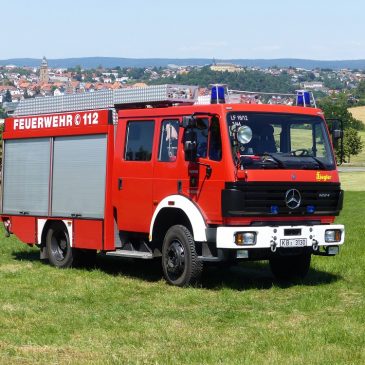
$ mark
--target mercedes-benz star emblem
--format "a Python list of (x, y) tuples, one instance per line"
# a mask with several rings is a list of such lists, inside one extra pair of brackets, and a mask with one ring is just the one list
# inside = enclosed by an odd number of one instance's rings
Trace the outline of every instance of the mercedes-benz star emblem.
[(291, 189), (287, 191), (285, 195), (285, 202), (288, 208), (293, 209), (295, 209), (299, 207), (301, 202), (301, 196), (299, 191), (295, 189)]

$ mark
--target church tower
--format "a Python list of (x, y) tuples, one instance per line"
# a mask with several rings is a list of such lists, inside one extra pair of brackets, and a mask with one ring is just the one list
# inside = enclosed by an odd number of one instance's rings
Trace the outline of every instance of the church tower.
[(48, 83), (49, 81), (48, 64), (46, 57), (43, 57), (43, 59), (41, 63), (40, 70), (40, 77), (39, 79), (40, 83)]

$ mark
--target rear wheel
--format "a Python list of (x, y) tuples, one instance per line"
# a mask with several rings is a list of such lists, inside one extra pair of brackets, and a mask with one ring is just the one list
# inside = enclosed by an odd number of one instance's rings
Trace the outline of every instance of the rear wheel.
[(52, 265), (59, 268), (80, 267), (92, 268), (95, 265), (97, 250), (76, 249), (71, 247), (67, 229), (63, 222), (53, 222), (47, 231), (46, 240), (46, 250), (49, 261)]
[(63, 222), (53, 222), (47, 231), (46, 240), (46, 249), (49, 261), (53, 266), (60, 268), (66, 268), (71, 267), (73, 260), (73, 255), (71, 247), (67, 230)]
[(192, 285), (198, 282), (200, 278), (203, 266), (202, 262), (197, 256), (194, 240), (189, 230), (185, 226), (179, 225), (175, 225), (168, 230), (165, 236), (162, 249), (162, 265), (165, 278), (169, 284), (180, 286), (185, 286)]
[(273, 274), (278, 280), (289, 281), (295, 279), (303, 279), (308, 273), (310, 267), (311, 257), (311, 253), (304, 253), (299, 255), (293, 256), (283, 256), (275, 257), (270, 259), (270, 267)]

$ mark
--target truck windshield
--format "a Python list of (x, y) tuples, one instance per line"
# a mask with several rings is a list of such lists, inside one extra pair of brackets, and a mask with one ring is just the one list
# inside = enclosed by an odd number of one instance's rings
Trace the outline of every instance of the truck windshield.
[(319, 169), (324, 170), (335, 169), (335, 162), (324, 121), (321, 117), (304, 115), (267, 113), (237, 112), (227, 113), (227, 120), (233, 155), (236, 162), (246, 169), (271, 168)]

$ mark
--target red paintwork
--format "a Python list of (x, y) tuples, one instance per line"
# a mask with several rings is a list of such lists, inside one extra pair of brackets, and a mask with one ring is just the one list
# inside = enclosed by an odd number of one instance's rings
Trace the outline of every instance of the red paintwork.
[[(307, 221), (320, 220), (322, 224), (332, 224), (336, 218), (329, 216), (315, 217), (311, 216), (303, 217), (304, 216), (299, 217), (295, 217), (289, 216), (291, 217), (265, 217), (265, 221), (270, 222), (284, 221), (284, 220), (288, 222), (288, 226), (293, 221)], [(253, 222), (262, 221), (262, 218), (258, 217), (252, 217), (254, 218), (249, 217), (239, 218), (232, 217), (232, 218), (223, 218), (223, 224), (229, 226), (245, 226), (249, 225)]]
[(103, 221), (99, 220), (83, 220), (75, 219), (73, 223), (73, 235), (74, 233), (73, 247), (77, 248), (88, 249), (94, 249), (101, 250), (103, 249), (102, 245), (103, 241)]
[[(114, 139), (114, 126), (109, 124), (109, 111), (98, 111), (99, 125), (60, 127), (29, 130), (14, 130), (14, 118), (7, 118), (5, 128), (4, 139), (104, 133), (108, 135), (105, 202), (105, 220), (73, 220), (74, 228), (74, 247), (107, 250), (114, 250), (114, 220), (120, 230), (149, 233), (152, 215), (160, 201), (167, 196), (180, 193), (193, 201), (200, 210), (207, 224), (246, 225), (261, 218), (248, 217), (223, 219), (221, 215), (221, 192), (226, 181), (245, 180), (249, 182), (258, 181), (293, 181), (314, 182), (318, 181), (339, 182), (337, 170), (319, 172), (311, 170), (276, 170), (256, 170), (238, 171), (236, 177), (225, 114), (232, 111), (247, 111), (312, 115), (324, 117), (320, 109), (278, 105), (220, 104), (216, 105), (197, 105), (160, 108), (118, 110), (118, 125)], [(207, 117), (212, 114), (219, 116), (222, 141), (222, 160), (218, 162), (205, 158), (200, 158), (199, 162), (209, 164), (212, 168), (211, 178), (206, 178), (206, 166), (185, 162), (183, 147), (183, 129), (179, 131), (179, 146), (176, 161), (162, 162), (157, 161), (161, 124), (164, 119), (177, 119), (181, 121), (183, 115), (187, 116), (196, 112), (206, 113)], [(154, 141), (151, 161), (124, 161), (124, 153), (127, 121), (155, 120)], [(36, 235), (36, 221), (34, 217), (18, 217), (12, 216), (13, 232), (24, 242), (34, 242)], [(298, 220), (298, 217), (271, 217), (264, 220)], [(322, 223), (333, 223), (334, 217), (320, 217)], [(118, 189), (118, 178), (122, 178), (122, 190)], [(300, 220), (313, 219), (312, 216), (305, 217), (301, 216)], [(192, 177), (196, 178), (196, 185), (192, 186)], [(181, 182), (181, 192), (178, 191), (178, 182)], [(71, 113), (74, 118), (77, 113)]]
[[(216, 105), (183, 106), (167, 108), (120, 110), (118, 114), (119, 118), (117, 136), (116, 152), (114, 157), (113, 194), (113, 204), (118, 210), (118, 229), (139, 232), (149, 232), (152, 213), (160, 201), (166, 196), (178, 193), (177, 182), (182, 181), (182, 194), (196, 203), (208, 224), (247, 224), (259, 218), (241, 218), (231, 221), (223, 221), (221, 214), (221, 191), (224, 187), (224, 182), (239, 179), (244, 179), (248, 181), (294, 181), (293, 174), (296, 181), (314, 182), (321, 181), (338, 182), (338, 174), (336, 170), (321, 172), (319, 176), (317, 171), (311, 170), (281, 170), (279, 174), (277, 170), (256, 170), (240, 171), (237, 178), (234, 174), (234, 168), (228, 132), (226, 125), (226, 113), (233, 111), (249, 111), (303, 114), (323, 117), (323, 113), (319, 109), (276, 105), (265, 105), (220, 104)], [(157, 161), (161, 122), (165, 119), (180, 119), (184, 115), (190, 115), (195, 112), (204, 113), (213, 113), (220, 116), (223, 156), (221, 161), (212, 161), (208, 158), (200, 158), (199, 162), (209, 164), (212, 168), (212, 174), (209, 179), (205, 178), (206, 172), (206, 166), (190, 164), (184, 160), (181, 128), (179, 135), (179, 147), (177, 160), (173, 162), (161, 162)], [(131, 120), (155, 120), (155, 136), (152, 160), (145, 162), (139, 162), (127, 161), (123, 160), (126, 123)], [(191, 188), (189, 171), (198, 181), (197, 187)], [(118, 191), (116, 182), (119, 177), (124, 181), (122, 190)]]
[(10, 218), (11, 222), (11, 232), (15, 234), (22, 242), (29, 244), (33, 244), (37, 243), (37, 231), (36, 218), (31, 216), (27, 217), (23, 216), (13, 216)]
[(245, 171), (247, 178), (246, 178), (248, 182), (256, 181), (261, 182), (265, 181), (290, 182), (296, 181), (297, 182), (324, 182), (325, 179), (328, 182), (339, 182), (338, 172), (336, 170), (330, 171), (304, 170), (280, 170), (280, 174), (277, 170), (268, 170), (247, 170)]
[[(35, 116), (24, 116), (13, 118), (7, 118), (5, 121), (5, 126), (3, 135), (3, 139), (26, 138), (30, 138), (54, 136), (90, 134), (96, 134), (105, 133), (108, 125), (110, 112), (107, 110), (100, 110), (98, 111), (86, 111), (71, 113), (60, 113)], [(65, 118), (64, 126), (55, 126), (56, 124), (51, 122), (50, 127), (45, 127), (45, 123), (44, 121), (47, 117), (49, 121), (57, 117), (57, 125), (60, 125), (60, 118)], [(89, 120), (88, 115), (91, 115), (90, 123), (96, 122), (94, 124), (89, 124)], [(38, 123), (38, 119), (42, 118), (42, 122)]]
[[(117, 223), (120, 230), (139, 232), (148, 232), (152, 214), (152, 196), (153, 186), (152, 182), (153, 174), (153, 162), (156, 158), (156, 153), (157, 143), (154, 143), (152, 157), (151, 161), (124, 161), (124, 153), (126, 126), (126, 121), (122, 119), (118, 123), (118, 127), (116, 137), (115, 153), (113, 171), (112, 202), (117, 211)], [(155, 142), (159, 134), (157, 129), (158, 123), (155, 123)], [(122, 178), (122, 189), (118, 190), (118, 179)], [(132, 121), (132, 118), (127, 119)]]
[[(12, 232), (22, 241), (26, 243), (37, 243), (37, 236), (36, 227), (38, 218), (51, 220), (66, 219), (73, 222), (74, 228), (76, 231), (73, 238), (78, 248), (102, 249), (107, 250), (114, 249), (114, 232), (111, 201), (111, 190), (112, 164), (114, 153), (114, 126), (111, 122), (111, 112), (108, 110), (93, 110), (73, 113), (60, 113), (49, 115), (40, 115), (40, 117), (48, 117), (64, 115), (70, 115), (73, 123), (66, 127), (54, 127), (31, 129), (25, 129), (19, 130), (14, 128), (14, 121), (19, 118), (7, 118), (5, 122), (5, 130), (3, 134), (4, 139), (66, 136), (90, 134), (107, 134), (107, 159), (104, 221), (88, 220), (77, 220), (69, 218), (37, 217), (11, 216), (7, 215), (2, 217), (10, 217), (12, 224)], [(85, 124), (83, 117), (91, 113), (93, 118), (95, 112), (97, 115), (97, 124)], [(76, 115), (80, 115), (80, 126), (74, 123)], [(21, 118), (34, 118), (34, 116)], [(28, 222), (33, 221), (32, 225)]]
[(103, 250), (115, 250), (114, 237), (114, 222), (112, 202), (112, 191), (113, 183), (112, 179), (113, 169), (114, 147), (114, 125), (109, 125), (107, 133), (107, 149), (106, 180), (105, 184), (106, 188), (105, 195), (104, 221), (103, 244)]

